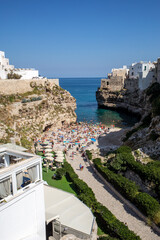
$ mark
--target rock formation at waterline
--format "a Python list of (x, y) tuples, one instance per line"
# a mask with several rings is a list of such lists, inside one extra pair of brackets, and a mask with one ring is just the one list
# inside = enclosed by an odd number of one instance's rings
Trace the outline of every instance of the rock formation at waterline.
[(134, 149), (142, 148), (142, 151), (150, 156), (160, 160), (160, 83), (155, 83), (147, 89), (143, 91), (138, 90), (134, 91), (130, 91), (124, 88), (120, 91), (114, 91), (108, 90), (104, 88), (99, 88), (96, 93), (96, 97), (98, 104), (99, 108), (106, 108), (119, 109), (127, 111), (141, 116), (140, 122), (135, 125), (126, 135), (124, 139), (124, 144), (131, 146), (133, 150)]

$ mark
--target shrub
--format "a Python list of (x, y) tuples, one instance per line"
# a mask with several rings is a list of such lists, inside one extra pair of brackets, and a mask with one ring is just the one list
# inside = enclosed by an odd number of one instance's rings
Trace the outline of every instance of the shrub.
[(92, 153), (88, 150), (86, 150), (86, 154), (89, 160), (92, 160)]
[(133, 200), (137, 193), (138, 193), (139, 189), (139, 187), (132, 181), (120, 175), (114, 173), (108, 169), (103, 167), (100, 161), (96, 159), (93, 160), (93, 161), (97, 170), (101, 173), (104, 178), (108, 181), (120, 192), (128, 198), (128, 199)]
[[(93, 161), (97, 170), (101, 173), (103, 177), (107, 180), (120, 192), (127, 198), (137, 205), (136, 206), (145, 214), (145, 215), (149, 217), (153, 220), (157, 220), (154, 222), (158, 224), (160, 223), (160, 205), (157, 200), (152, 197), (148, 194), (139, 192), (139, 188), (134, 182), (129, 180), (122, 176), (114, 173), (105, 167), (103, 167), (101, 162), (100, 159), (94, 159)], [(132, 160), (134, 159), (132, 155), (130, 155), (123, 153), (123, 157), (127, 159), (127, 155), (131, 157), (129, 159), (128, 157), (128, 161), (131, 165), (133, 162), (135, 163), (134, 167), (135, 167), (141, 163)], [(144, 169), (142, 164), (140, 169), (139, 167), (139, 171), (140, 170)], [(121, 147), (120, 152), (123, 152)]]
[(32, 142), (30, 141), (25, 137), (21, 137), (21, 142), (22, 146), (28, 149), (31, 149), (32, 145)]
[(130, 147), (124, 145), (124, 146), (119, 147), (116, 152), (119, 153), (131, 153), (132, 151)]
[(97, 201), (93, 192), (91, 188), (89, 188), (87, 184), (85, 182), (78, 178), (78, 176), (74, 171), (70, 164), (66, 162), (64, 164), (64, 168), (66, 172), (66, 178), (70, 181), (72, 181), (75, 187), (78, 197), (79, 198), (88, 206), (92, 209), (95, 209), (96, 207)]
[[(89, 188), (87, 184), (78, 178), (78, 176), (74, 171), (70, 164), (66, 162), (65, 161), (64, 166), (66, 173), (75, 186), (75, 188), (76, 192), (77, 190), (78, 198), (82, 201), (90, 208), (91, 208), (96, 218), (97, 223), (101, 226), (104, 231), (112, 235), (112, 236), (122, 240), (140, 240), (140, 237), (138, 236), (133, 232), (129, 230), (127, 226), (126, 226), (121, 222), (105, 207), (102, 204), (98, 203), (93, 192), (91, 188)], [(116, 240), (116, 239), (109, 236), (107, 236), (106, 240)], [(99, 159), (97, 159), (97, 163), (98, 162), (102, 161)]]
[(157, 200), (150, 196), (149, 194), (145, 193), (139, 193), (135, 198), (135, 203), (142, 212), (147, 216), (151, 217), (153, 219), (155, 215), (159, 212), (160, 212), (160, 205)]
[(97, 239), (102, 240), (119, 240), (117, 238), (109, 236), (102, 236), (101, 238), (101, 236)]
[(7, 78), (10, 79), (20, 79), (22, 76), (18, 74), (14, 73), (12, 72), (14, 71), (9, 71), (11, 72), (7, 74)]
[(65, 171), (66, 172), (64, 168), (58, 168), (56, 171), (56, 179), (58, 180), (63, 179), (61, 178), (65, 175)]
[(128, 227), (126, 226), (121, 222), (117, 219), (116, 218), (106, 207), (99, 203), (98, 206), (97, 210), (95, 213), (95, 214), (97, 221), (100, 225), (102, 230), (107, 231), (110, 235), (114, 237), (118, 237), (118, 239), (125, 240), (138, 240), (141, 238), (138, 236), (136, 236), (136, 234), (128, 229)]

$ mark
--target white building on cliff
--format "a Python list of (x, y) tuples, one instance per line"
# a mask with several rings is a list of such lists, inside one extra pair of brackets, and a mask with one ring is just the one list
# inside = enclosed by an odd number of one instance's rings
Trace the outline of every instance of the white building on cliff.
[(9, 65), (9, 59), (7, 58), (5, 58), (5, 53), (2, 51), (0, 51), (0, 79), (7, 79), (8, 74), (12, 72), (14, 75), (14, 73), (19, 75), (22, 77), (19, 79), (27, 79), (38, 78), (39, 76), (39, 71), (31, 68), (31, 69), (18, 68), (14, 68), (14, 66), (13, 65)]
[(138, 63), (133, 63), (129, 68), (129, 78), (131, 82), (132, 80), (132, 85), (134, 80), (136, 81), (136, 85), (138, 83), (137, 89), (143, 90), (149, 87), (149, 85), (153, 83), (155, 79), (155, 64), (150, 62), (144, 62), (142, 61)]
[(93, 215), (90, 209), (72, 194), (56, 189), (44, 184), (42, 177), (41, 157), (28, 153), (16, 150), (14, 150), (14, 145), (11, 149), (8, 145), (3, 145), (0, 149), (0, 228), (0, 239), (3, 240), (49, 240), (58, 240), (66, 234), (72, 234), (81, 239), (91, 240), (96, 233), (93, 234), (96, 228), (95, 227), (96, 223)]

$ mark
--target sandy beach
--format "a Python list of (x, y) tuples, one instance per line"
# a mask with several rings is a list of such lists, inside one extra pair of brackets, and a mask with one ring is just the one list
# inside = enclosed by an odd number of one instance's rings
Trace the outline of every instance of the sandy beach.
[(115, 128), (113, 124), (111, 127), (106, 126), (102, 124), (97, 124), (81, 122), (82, 123), (71, 124), (73, 125), (68, 126), (64, 126), (60, 128), (50, 129), (44, 133), (41, 137), (41, 138), (34, 140), (39, 144), (48, 141), (48, 143), (52, 144), (52, 147), (54, 151), (58, 150), (65, 151), (67, 154), (67, 151), (71, 149), (76, 150), (80, 152), (87, 149), (94, 149), (94, 150), (98, 149), (103, 152), (103, 151), (107, 151), (114, 150), (119, 147), (122, 143), (122, 139), (126, 130), (121, 128), (116, 127)]

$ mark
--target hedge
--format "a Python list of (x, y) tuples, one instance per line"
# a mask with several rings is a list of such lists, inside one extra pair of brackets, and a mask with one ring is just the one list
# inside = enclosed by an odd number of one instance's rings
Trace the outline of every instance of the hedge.
[(118, 239), (113, 237), (107, 236), (102, 236), (101, 238), (101, 236), (97, 239), (102, 240), (118, 240)]
[(72, 182), (75, 186), (76, 191), (78, 196), (87, 206), (93, 210), (95, 209), (97, 204), (97, 199), (96, 201), (95, 195), (92, 190), (92, 189), (88, 187), (88, 186), (83, 180), (79, 179), (78, 175), (75, 173), (73, 169), (69, 163), (65, 162), (64, 164), (64, 168), (66, 172), (66, 178)]
[(97, 201), (93, 192), (91, 188), (89, 188), (87, 184), (78, 178), (78, 176), (74, 171), (70, 164), (66, 162), (65, 161), (64, 166), (66, 173), (66, 177), (71, 181), (72, 181), (75, 186), (75, 191), (77, 192), (78, 198), (84, 202), (88, 207), (92, 208), (93, 213), (96, 217), (97, 222), (105, 232), (107, 231), (112, 236), (108, 236), (104, 238), (107, 240), (116, 240), (117, 238), (121, 240), (140, 240), (140, 237), (135, 234), (134, 232), (129, 230), (127, 226), (124, 225), (124, 223), (120, 222), (108, 209), (98, 202)]
[[(157, 214), (160, 214), (160, 205), (157, 200), (152, 197), (148, 194), (139, 192), (139, 187), (132, 181), (118, 174), (116, 174), (111, 171), (105, 167), (103, 167), (100, 159), (94, 159), (93, 161), (96, 168), (107, 181), (108, 181), (120, 192), (128, 199), (132, 202), (148, 217), (152, 220), (154, 221)], [(160, 218), (156, 218), (156, 222), (155, 223), (159, 225), (160, 223)]]
[(135, 198), (135, 203), (140, 210), (141, 208), (141, 210), (144, 214), (153, 218), (154, 218), (155, 214), (160, 211), (160, 206), (156, 199), (155, 199), (149, 195), (150, 194), (140, 192)]
[(111, 171), (107, 168), (102, 166), (101, 159), (98, 158), (93, 160), (94, 163), (96, 168), (107, 181), (108, 181), (120, 192), (130, 200), (133, 200), (138, 192), (139, 192), (139, 187), (132, 181), (128, 179), (127, 179), (121, 175), (116, 174)]
[(123, 146), (118, 149), (117, 150), (117, 154), (121, 154), (121, 159), (123, 159), (123, 163), (127, 164), (125, 165), (127, 166), (136, 173), (145, 181), (145, 180), (153, 182), (155, 184), (157, 189), (157, 193), (160, 195), (159, 187), (160, 183), (160, 164), (158, 161), (154, 163), (149, 163), (146, 165), (144, 165), (139, 162), (135, 161), (134, 157), (133, 156), (130, 148), (126, 146)]
[[(140, 239), (140, 237), (135, 235), (135, 233), (129, 230), (128, 227), (121, 222), (117, 219), (116, 218), (106, 207), (99, 203), (98, 206), (97, 211), (94, 213), (96, 217), (97, 221), (100, 225), (105, 226), (105, 230), (107, 230), (110, 235), (111, 233), (113, 237), (118, 237), (123, 240), (125, 239), (127, 240)], [(103, 228), (102, 229), (103, 231)]]
[(89, 160), (92, 160), (92, 153), (88, 150), (86, 150), (86, 154)]

